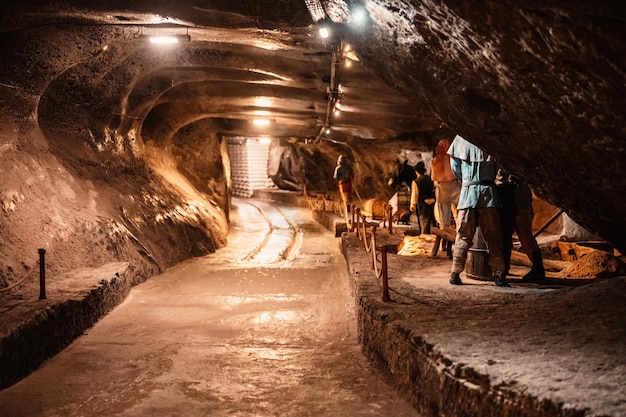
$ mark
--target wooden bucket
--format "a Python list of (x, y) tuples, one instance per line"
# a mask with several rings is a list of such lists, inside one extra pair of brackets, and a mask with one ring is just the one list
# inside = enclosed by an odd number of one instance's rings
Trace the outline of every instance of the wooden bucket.
[(489, 254), (480, 227), (477, 227), (473, 240), (473, 246), (468, 251), (465, 267), (466, 276), (469, 278), (484, 281), (493, 281), (492, 272), (489, 263)]
[(471, 248), (468, 251), (465, 267), (465, 272), (467, 277), (472, 279), (484, 281), (493, 281), (492, 272), (489, 263), (489, 254), (487, 249)]

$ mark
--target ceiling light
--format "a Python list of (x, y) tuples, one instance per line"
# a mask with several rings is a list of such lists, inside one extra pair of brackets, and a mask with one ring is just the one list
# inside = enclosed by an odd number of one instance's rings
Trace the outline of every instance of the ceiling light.
[(254, 125), (261, 126), (267, 126), (270, 124), (270, 120), (268, 119), (254, 119), (253, 122)]
[(152, 36), (148, 39), (151, 43), (160, 44), (171, 44), (178, 43), (178, 39), (176, 37), (170, 36)]
[(359, 59), (355, 53), (353, 52), (355, 51), (346, 51), (344, 55), (344, 57), (353, 61), (359, 61)]
[(329, 128), (328, 127), (325, 131), (326, 134), (330, 134), (331, 133), (331, 129)]
[(152, 25), (144, 27), (139, 27), (139, 31), (135, 35), (136, 38), (147, 40), (152, 44), (169, 45), (177, 44), (183, 42), (190, 42), (191, 40), (189, 33), (189, 27), (183, 26), (176, 24), (160, 24), (156, 25)]
[(271, 138), (264, 137), (262, 138), (261, 138), (257, 141), (261, 144), (270, 144), (271, 142)]
[(363, 23), (367, 19), (367, 15), (368, 15), (366, 11), (363, 7), (355, 7), (352, 11), (352, 19), (354, 23), (359, 24)]
[(271, 104), (271, 102), (269, 98), (265, 97), (256, 97), (255, 100), (255, 105), (261, 107), (269, 107)]
[(154, 35), (154, 36), (148, 36), (150, 43), (156, 44), (167, 45), (176, 44), (180, 42), (190, 42), (190, 35)]
[(326, 27), (320, 27), (319, 32), (320, 37), (324, 39), (328, 38), (330, 36), (330, 32), (328, 28)]

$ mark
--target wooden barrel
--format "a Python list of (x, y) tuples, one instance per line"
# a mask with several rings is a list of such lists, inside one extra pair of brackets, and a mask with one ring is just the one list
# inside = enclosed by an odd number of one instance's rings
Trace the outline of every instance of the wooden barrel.
[(487, 249), (475, 248), (470, 248), (468, 251), (465, 267), (466, 276), (472, 279), (484, 281), (493, 281), (492, 272), (489, 263), (489, 254)]

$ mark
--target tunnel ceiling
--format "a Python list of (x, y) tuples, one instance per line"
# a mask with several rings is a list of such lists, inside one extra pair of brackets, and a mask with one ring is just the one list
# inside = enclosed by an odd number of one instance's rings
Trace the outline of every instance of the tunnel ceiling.
[[(59, 32), (78, 31), (98, 43), (89, 61), (70, 65), (82, 68), (83, 74), (67, 75), (78, 68), (65, 68), (54, 81), (45, 98), (54, 97), (53, 102), (81, 102), (71, 81), (65, 78), (82, 76), (92, 70), (100, 85), (92, 85), (91, 95), (107, 94), (107, 103), (99, 102), (92, 107), (100, 107), (94, 117), (119, 113), (121, 120), (109, 117), (107, 127), (123, 131), (124, 121), (142, 129), (155, 129), (154, 124), (140, 125), (152, 112), (157, 111), (160, 119), (177, 120), (174, 129), (201, 119), (212, 119), (220, 135), (253, 137), (262, 136), (341, 140), (353, 137), (371, 139), (392, 137), (407, 132), (437, 129), (441, 121), (430, 110), (392, 89), (373, 72), (362, 65), (348, 44), (335, 38), (322, 39), (303, 1), (179, 1), (175, 2), (121, 1), (98, 2), (76, 1), (50, 5), (45, 2), (3, 3), (2, 29), (6, 33), (37, 31)], [(154, 45), (148, 39), (157, 35), (175, 35), (181, 42), (175, 45)], [(47, 118), (58, 122), (60, 116), (53, 111)]]
[[(458, 133), (485, 149), (503, 166), (529, 182), (538, 195), (568, 212), (576, 221), (626, 250), (625, 146), (626, 48), (626, 6), (623, 0), (465, 1), (458, 0), (422, 1), (407, 0), (141, 1), (86, 1), (34, 2), (2, 1), (0, 23), (4, 44), (21, 50), (0, 64), (5, 72), (16, 76), (7, 86), (26, 85), (39, 97), (36, 119), (46, 138), (81, 127), (73, 132), (100, 148), (116, 141), (113, 137), (161, 141), (190, 124), (208, 119), (218, 135), (255, 137), (266, 135), (301, 139), (366, 140), (396, 137), (418, 138), (423, 131), (433, 136)], [(144, 36), (168, 31), (191, 39), (172, 48), (154, 48)], [(318, 28), (329, 23), (334, 34), (324, 42), (318, 35)], [(271, 123), (264, 127), (253, 123), (260, 116)], [(366, 19), (356, 21), (359, 8)], [(23, 105), (16, 101), (11, 112)]]

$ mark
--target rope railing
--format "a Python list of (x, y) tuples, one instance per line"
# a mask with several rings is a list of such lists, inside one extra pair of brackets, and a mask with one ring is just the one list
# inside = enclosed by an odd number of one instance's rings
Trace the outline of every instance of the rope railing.
[[(45, 249), (38, 249), (39, 257), (39, 261), (34, 265), (39, 265), (40, 277), (40, 292), (39, 299), (41, 300), (46, 299), (45, 274)], [(15, 283), (7, 287), (0, 289), (0, 293), (7, 292), (12, 290), (22, 285), (28, 279), (32, 276), (36, 268), (33, 267), (24, 277)]]
[[(345, 219), (347, 227), (348, 233), (356, 233), (357, 238), (362, 242), (364, 250), (370, 254), (371, 258), (371, 266), (374, 271), (376, 278), (381, 280), (382, 292), (382, 301), (391, 301), (389, 294), (388, 277), (387, 254), (389, 250), (388, 246), (384, 245), (379, 246), (377, 242), (377, 231), (380, 224), (374, 223), (368, 224), (367, 217), (361, 213), (361, 208), (353, 205), (336, 204), (332, 199), (328, 200), (328, 195), (319, 195), (315, 197), (307, 193), (305, 188), (304, 194), (309, 204), (309, 209), (314, 210), (328, 210), (330, 207), (334, 214)], [(390, 234), (393, 233), (392, 225), (393, 221), (392, 216), (392, 205), (385, 205), (383, 213), (382, 228), (388, 228)]]
[[(0, 293), (12, 291), (11, 290), (18, 287), (33, 275), (34, 270), (35, 272), (35, 267), (33, 267), (25, 276), (18, 281), (9, 286), (0, 289)], [(35, 265), (36, 266), (38, 265), (38, 261)]]
[[(353, 219), (356, 217), (356, 226), (353, 221), (353, 231), (356, 231), (357, 236), (363, 244), (365, 251), (369, 253), (371, 257), (371, 266), (375, 273), (376, 278), (382, 280), (382, 301), (392, 301), (389, 294), (388, 279), (387, 254), (388, 247), (384, 245), (380, 246), (377, 245), (376, 235), (378, 224), (372, 224), (368, 226), (366, 216), (361, 214), (361, 209), (356, 207)], [(391, 224), (391, 219), (389, 216), (389, 224)], [(386, 221), (386, 214), (383, 219)]]

